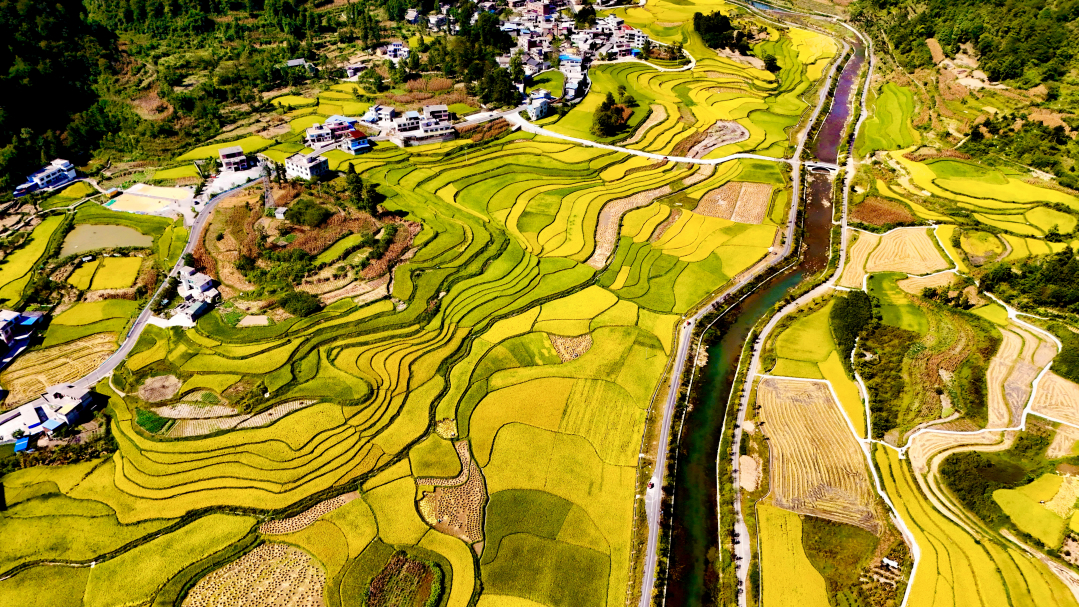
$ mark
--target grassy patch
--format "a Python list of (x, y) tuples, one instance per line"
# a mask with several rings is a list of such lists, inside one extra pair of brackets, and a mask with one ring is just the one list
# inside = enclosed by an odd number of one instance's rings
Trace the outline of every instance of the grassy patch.
[(141, 257), (102, 258), (101, 264), (94, 276), (91, 289), (95, 290), (104, 289), (123, 289), (131, 287), (137, 278), (143, 261)]
[(47, 251), (51, 239), (53, 235), (63, 222), (63, 216), (53, 215), (43, 220), (33, 231), (27, 242), (4, 259), (0, 265), (0, 303), (6, 303), (6, 307), (11, 307), (22, 298), (23, 292), (30, 280), (32, 269)]

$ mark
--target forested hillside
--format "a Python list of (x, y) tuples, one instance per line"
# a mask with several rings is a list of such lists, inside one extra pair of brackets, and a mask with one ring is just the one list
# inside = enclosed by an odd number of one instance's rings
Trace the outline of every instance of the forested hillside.
[(1013, 0), (1008, 2), (975, 0), (929, 0), (925, 2), (905, 0), (861, 0), (851, 8), (855, 20), (873, 17), (882, 25), (895, 49), (896, 57), (910, 69), (934, 64), (925, 39), (934, 38), (939, 41), (947, 55), (954, 56), (961, 44), (971, 43), (978, 54), (981, 67), (992, 80), (1024, 79), (1032, 86), (1040, 82), (1061, 80), (1076, 63), (1079, 52), (1079, 0), (1060, 0), (1056, 2), (1041, 0)]
[(26, 173), (40, 167), (40, 160), (73, 151), (80, 153), (91, 148), (109, 127), (110, 118), (103, 108), (95, 106), (98, 96), (94, 88), (99, 76), (109, 69), (114, 53), (114, 37), (107, 29), (88, 23), (86, 12), (80, 0), (55, 0), (51, 2), (35, 2), (0, 0), (0, 31), (4, 33), (5, 44), (0, 45), (0, 140), (0, 187), (6, 189), (23, 180)]

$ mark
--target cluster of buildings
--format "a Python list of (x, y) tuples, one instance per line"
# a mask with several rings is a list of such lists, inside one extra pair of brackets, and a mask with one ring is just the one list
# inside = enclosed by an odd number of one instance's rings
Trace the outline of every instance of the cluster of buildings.
[(374, 105), (365, 114), (361, 120), (378, 127), (389, 140), (399, 146), (404, 147), (448, 141), (456, 138), (457, 134), (451, 123), (453, 116), (446, 105), (434, 105), (424, 106), (421, 111), (410, 110), (398, 115), (393, 107)]
[(77, 178), (74, 165), (69, 161), (62, 159), (54, 159), (53, 161), (28, 177), (26, 182), (16, 187), (14, 194), (16, 198), (21, 197), (36, 191), (47, 190), (52, 190), (66, 185)]
[[(648, 40), (647, 34), (635, 28), (625, 25), (624, 20), (612, 14), (600, 20), (590, 29), (577, 29), (573, 20), (563, 17), (550, 16), (549, 10), (553, 5), (551, 0), (542, 2), (528, 2), (523, 15), (503, 23), (501, 28), (516, 39), (516, 47), (508, 54), (497, 59), (500, 66), (508, 68), (513, 55), (520, 52), (524, 60), (524, 71), (527, 78), (551, 68), (545, 59), (557, 51), (559, 58), (558, 68), (565, 76), (564, 98), (571, 99), (581, 96), (585, 89), (584, 79), (590, 62), (595, 59), (607, 60), (637, 55)], [(561, 41), (568, 36), (569, 42)]]
[(28, 450), (30, 441), (43, 433), (50, 434), (65, 424), (75, 426), (83, 420), (92, 407), (93, 401), (91, 392), (84, 388), (80, 388), (72, 384), (60, 384), (47, 388), (41, 398), (4, 413), (0, 414), (0, 442), (15, 441), (15, 452)]

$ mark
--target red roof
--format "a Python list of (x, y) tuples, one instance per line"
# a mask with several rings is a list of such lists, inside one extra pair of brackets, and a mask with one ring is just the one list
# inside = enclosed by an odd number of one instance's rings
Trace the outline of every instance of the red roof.
[(364, 133), (357, 130), (349, 130), (348, 136), (354, 139), (366, 139), (367, 135)]

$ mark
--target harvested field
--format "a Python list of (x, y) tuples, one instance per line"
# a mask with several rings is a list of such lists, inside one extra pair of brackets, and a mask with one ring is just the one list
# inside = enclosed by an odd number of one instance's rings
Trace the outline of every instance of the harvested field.
[(1079, 441), (1079, 428), (1067, 425), (1061, 424), (1057, 429), (1052, 442), (1048, 448), (1046, 454), (1046, 459), (1057, 459), (1070, 456), (1074, 454), (1076, 445)]
[(882, 527), (874, 507), (875, 499), (862, 452), (826, 383), (772, 378), (765, 378), (758, 387), (757, 402), (761, 406), (762, 431), (768, 436), (771, 454), (770, 475), (775, 504), (789, 510), (858, 526), (878, 534)]
[(742, 490), (748, 492), (756, 491), (760, 484), (761, 478), (761, 467), (757, 458), (749, 455), (740, 455), (738, 464), (739, 470), (738, 472), (739, 484)]
[(319, 295), (321, 301), (325, 306), (347, 297), (355, 297), (358, 303), (366, 303), (389, 295), (388, 287), (391, 276), (387, 274), (372, 281), (355, 281), (340, 289)]
[(259, 526), (259, 532), (266, 535), (282, 535), (301, 531), (309, 526), (322, 516), (337, 509), (359, 497), (358, 492), (350, 492), (321, 502), (298, 515), (285, 519), (266, 521)]
[(933, 429), (920, 432), (912, 436), (907, 446), (907, 457), (916, 473), (922, 474), (928, 471), (929, 462), (937, 454), (960, 446), (981, 445), (997, 445), (1002, 439), (1002, 431), (986, 431), (975, 433), (960, 433), (941, 431)]
[(599, 217), (596, 236), (596, 249), (588, 261), (588, 265), (598, 270), (604, 267), (617, 245), (620, 229), (620, 222), (622, 215), (633, 209), (649, 205), (653, 200), (671, 193), (669, 184), (662, 187), (637, 193), (630, 197), (613, 201), (604, 206)]
[(651, 113), (646, 121), (640, 125), (632, 137), (625, 141), (622, 145), (627, 146), (631, 144), (639, 142), (651, 128), (665, 121), (667, 117), (666, 109), (663, 105), (655, 104), (650, 105)]
[(852, 236), (856, 238), (850, 248), (838, 285), (851, 288), (862, 288), (866, 272), (865, 266), (870, 255), (880, 242), (881, 237), (872, 233), (861, 231), (855, 231), (848, 228)]
[(1063, 518), (1069, 517), (1072, 513), (1077, 500), (1079, 500), (1079, 477), (1065, 474), (1062, 479), (1060, 487), (1055, 495), (1044, 504), (1045, 508)]
[[(223, 417), (201, 417), (185, 419), (181, 419), (173, 426), (168, 435), (170, 438), (198, 436), (222, 430), (253, 428), (266, 425), (291, 412), (313, 404), (316, 400), (298, 400), (282, 404), (257, 414), (249, 415), (231, 415)], [(229, 409), (214, 406), (206, 409)]]
[(87, 374), (101, 364), (117, 349), (115, 333), (99, 333), (87, 337), (22, 355), (0, 374), (0, 382), (8, 392), (3, 404), (7, 408), (29, 402), (40, 396), (49, 386), (74, 380)]
[(237, 327), (269, 326), (269, 318), (264, 315), (247, 315), (237, 323)]
[(483, 540), (483, 526), (484, 506), (487, 501), (487, 491), (482, 471), (470, 455), (468, 441), (460, 441), (454, 445), (461, 460), (461, 473), (456, 479), (416, 478), (417, 485), (433, 485), (437, 487), (434, 492), (424, 494), (419, 502), (419, 509), (425, 521), (433, 528), (448, 535), (459, 538), (470, 544)]
[(891, 224), (911, 223), (917, 221), (917, 217), (912, 214), (907, 207), (899, 202), (877, 197), (870, 197), (861, 203), (854, 206), (849, 217), (854, 221), (877, 226), (885, 226)]
[(750, 134), (746, 127), (735, 121), (718, 121), (704, 133), (702, 138), (691, 146), (685, 156), (691, 158), (703, 158), (708, 154), (726, 145), (748, 140)]
[(674, 207), (671, 211), (669, 216), (655, 228), (649, 239), (649, 243), (657, 243), (664, 234), (681, 216), (682, 210)]
[(591, 347), (593, 342), (591, 334), (587, 333), (580, 336), (574, 337), (568, 337), (550, 334), (549, 337), (556, 352), (562, 362), (568, 362), (577, 358), (587, 352)]
[(1079, 426), (1079, 386), (1061, 377), (1050, 371), (1044, 375), (1039, 383), (1032, 407), (1032, 412), (1074, 425)]
[(268, 543), (259, 546), (239, 559), (211, 573), (199, 581), (189, 592), (182, 602), (183, 607), (320, 607), (324, 604), (323, 594), (327, 576), (309, 554), (291, 545)]
[(180, 380), (171, 374), (149, 378), (138, 388), (138, 396), (147, 402), (157, 402), (173, 398), (179, 391), (181, 384)]
[(897, 285), (904, 291), (916, 295), (920, 295), (925, 288), (934, 288), (946, 286), (953, 284), (957, 278), (956, 274), (952, 272), (942, 272), (929, 275), (912, 277), (897, 281)]
[(188, 404), (176, 404), (174, 405), (162, 406), (153, 408), (153, 410), (158, 416), (176, 419), (204, 419), (224, 417), (236, 415), (237, 411), (231, 407), (219, 405), (209, 406), (203, 406)]
[(869, 255), (866, 265), (866, 271), (870, 273), (894, 271), (920, 275), (947, 269), (951, 266), (941, 255), (927, 229), (917, 228), (913, 229), (896, 229), (880, 237), (880, 245)]
[(760, 224), (763, 220), (771, 200), (772, 186), (768, 184), (753, 182), (728, 182), (721, 187), (706, 193), (701, 199), (694, 211), (700, 214), (727, 219), (742, 223)]
[(1017, 424), (1033, 389), (1033, 382), (1039, 372), (1057, 354), (1054, 343), (1044, 341), (1035, 334), (1015, 324), (1011, 324), (1002, 330), (1003, 340), (997, 353), (990, 362), (986, 377), (989, 388), (989, 427), (1005, 427), (1010, 419), (1011, 426)]

